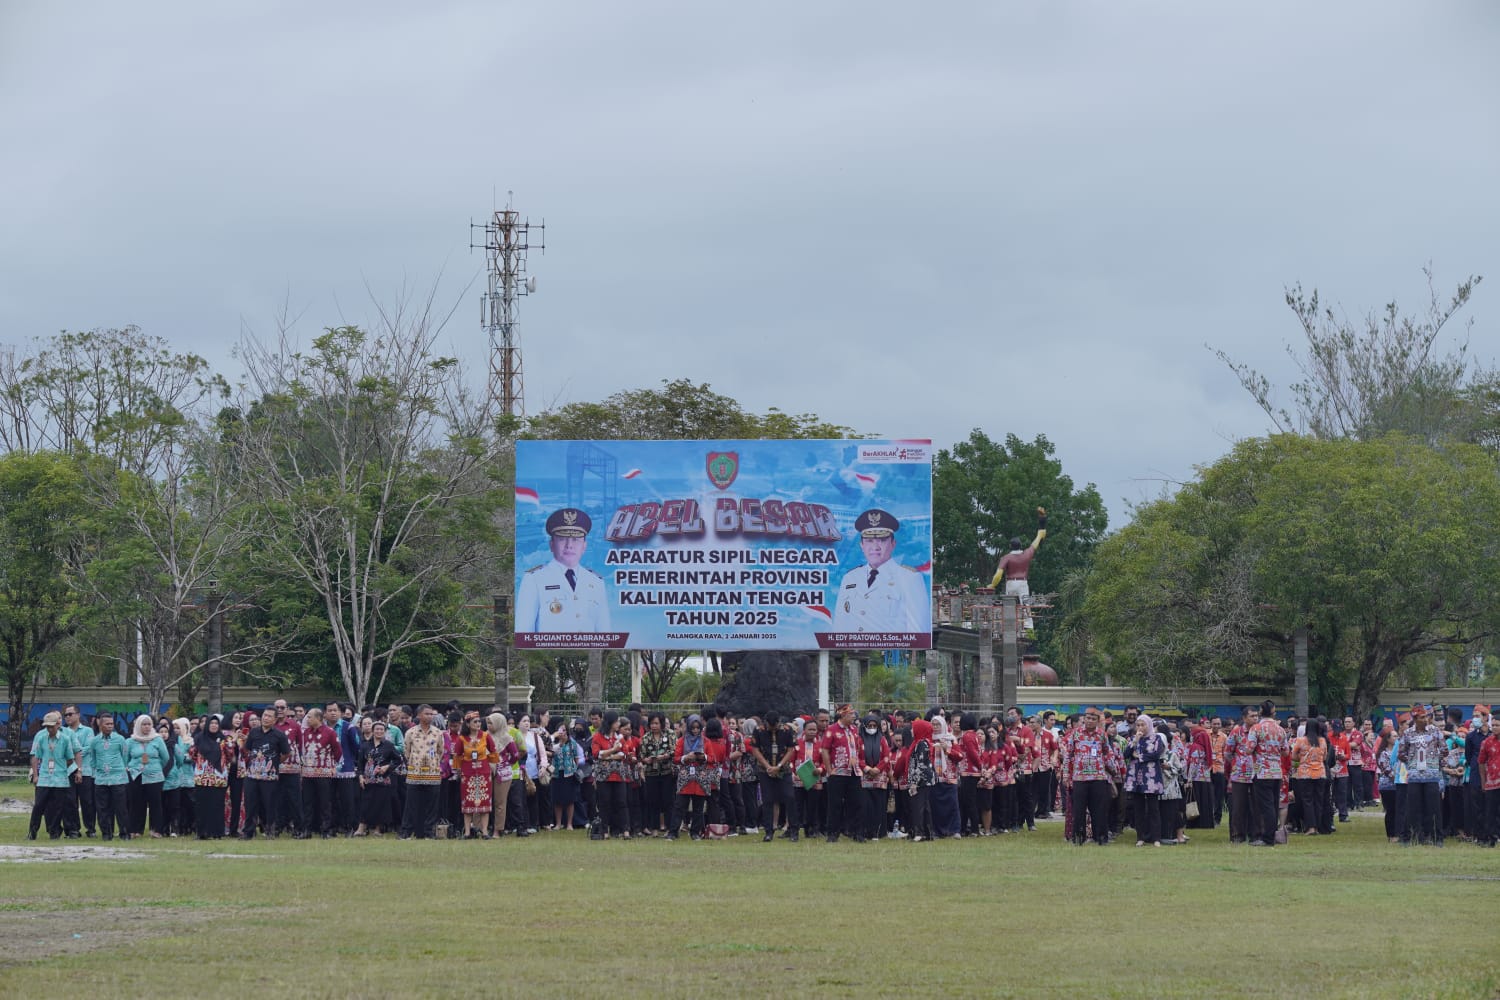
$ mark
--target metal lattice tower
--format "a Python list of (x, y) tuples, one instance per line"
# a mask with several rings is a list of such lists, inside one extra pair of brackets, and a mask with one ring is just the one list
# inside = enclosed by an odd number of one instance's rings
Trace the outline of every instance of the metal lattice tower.
[[(486, 253), (487, 287), (481, 298), (481, 324), (487, 333), (490, 352), (489, 392), (503, 413), (519, 418), (525, 415), (522, 357), (517, 329), (516, 310), (518, 299), (536, 291), (536, 278), (527, 276), (527, 259), (530, 248), (545, 251), (544, 235), (545, 223), (532, 224), (511, 207), (511, 191), (508, 196), (506, 209), (494, 211), (491, 220), (481, 227), (471, 222), (471, 249), (482, 246)], [(484, 233), (483, 243), (474, 242), (475, 229)]]

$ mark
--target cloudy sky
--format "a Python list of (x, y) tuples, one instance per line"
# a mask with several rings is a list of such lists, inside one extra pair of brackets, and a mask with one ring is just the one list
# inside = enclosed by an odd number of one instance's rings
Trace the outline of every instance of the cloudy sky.
[(369, 298), (438, 284), (441, 302), (459, 305), (445, 336), (476, 367), (486, 360), (468, 226), (507, 198), (547, 228), (547, 252), (531, 261), (541, 289), (520, 310), (529, 409), (685, 378), (708, 383), (754, 410), (810, 411), (867, 432), (953, 443), (977, 427), (994, 436), (1047, 434), (1075, 481), (1097, 483), (1118, 525), (1128, 507), (1267, 425), (1205, 342), (1290, 381), (1283, 345), (1298, 336), (1282, 290), (1298, 279), (1354, 312), (1426, 295), (1420, 268), (1430, 260), (1444, 292), (1470, 272), (1490, 276), (1472, 305), (1474, 347), (1488, 360), (1500, 352), (1500, 6), (1493, 3), (1149, 3), (498, 3), (113, 3), (0, 0), (0, 340), (131, 323), (237, 371), (231, 351), (245, 329), (268, 334), (288, 302), (304, 335), (370, 315)]

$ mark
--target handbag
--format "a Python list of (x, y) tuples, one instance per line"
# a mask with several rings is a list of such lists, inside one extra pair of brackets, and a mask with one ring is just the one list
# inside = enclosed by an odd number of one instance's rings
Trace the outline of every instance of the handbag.
[(1288, 842), (1288, 826), (1282, 825), (1276, 829), (1273, 840), (1276, 845), (1286, 845)]
[(710, 823), (705, 825), (705, 832), (708, 839), (719, 840), (727, 839), (730, 825), (721, 823)]
[(536, 783), (545, 786), (549, 785), (553, 775), (551, 763), (539, 768)]
[(1197, 820), (1200, 816), (1200, 807), (1196, 800), (1190, 798), (1185, 805), (1185, 813), (1186, 819), (1190, 821)]
[(536, 784), (529, 775), (524, 775), (525, 787), (525, 791), (528, 796), (536, 794)]

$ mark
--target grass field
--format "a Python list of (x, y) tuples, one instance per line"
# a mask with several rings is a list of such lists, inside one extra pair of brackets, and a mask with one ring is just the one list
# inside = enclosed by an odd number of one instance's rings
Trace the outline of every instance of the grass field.
[[(1331, 838), (1304, 839), (1274, 850), (1228, 846), (1223, 830), (1195, 832), (1192, 844), (1171, 848), (1071, 848), (1053, 823), (1036, 834), (933, 844), (761, 843), (756, 836), (716, 843), (590, 842), (580, 833), (480, 842), (316, 841), (132, 842), (144, 859), (17, 864), (0, 860), (0, 996), (87, 995), (136, 996), (207, 984), (267, 996), (449, 996), (462, 984), (484, 984), (484, 995), (641, 996), (810, 996), (1037, 997), (1066, 989), (1081, 997), (1500, 997), (1500, 853), (1455, 844), (1440, 850), (1391, 848), (1376, 816), (1366, 813)], [(13, 850), (25, 836), (25, 815), (0, 815), (0, 852)], [(1, 797), (30, 791), (0, 783)]]

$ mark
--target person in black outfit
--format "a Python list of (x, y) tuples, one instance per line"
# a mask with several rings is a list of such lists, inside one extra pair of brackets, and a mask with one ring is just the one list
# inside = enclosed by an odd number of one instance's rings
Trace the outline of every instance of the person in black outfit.
[(253, 839), (258, 817), (267, 836), (274, 838), (279, 832), (278, 799), (279, 767), (290, 756), (291, 748), (287, 735), (276, 729), (277, 711), (269, 707), (260, 715), (258, 727), (255, 717), (251, 717), (251, 731), (245, 738), (242, 750), (246, 764), (245, 801), (245, 822), (240, 838), (246, 840)]
[(786, 838), (792, 842), (798, 841), (798, 821), (793, 784), (792, 762), (796, 751), (796, 738), (790, 726), (781, 723), (777, 712), (767, 712), (764, 717), (764, 725), (757, 729), (752, 737), (750, 750), (759, 768), (759, 780), (762, 803), (763, 842), (773, 841), (775, 828), (775, 806), (780, 803), (789, 833)]

